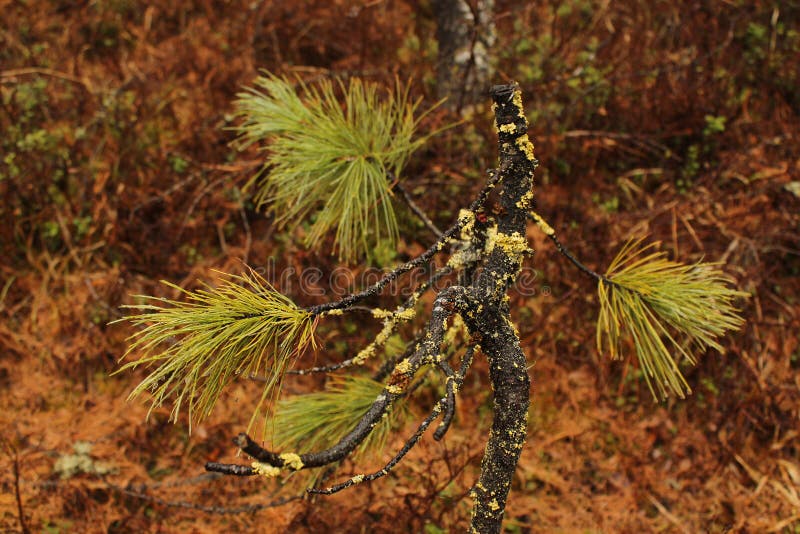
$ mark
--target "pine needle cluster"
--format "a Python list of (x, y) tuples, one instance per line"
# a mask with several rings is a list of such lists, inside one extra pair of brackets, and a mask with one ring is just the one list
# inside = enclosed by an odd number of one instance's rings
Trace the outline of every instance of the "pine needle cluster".
[(601, 353), (607, 350), (612, 358), (619, 359), (622, 339), (627, 334), (632, 338), (638, 361), (650, 391), (656, 399), (665, 399), (671, 392), (681, 398), (692, 391), (679, 368), (680, 361), (696, 364), (692, 351), (703, 352), (710, 347), (723, 352), (722, 346), (715, 340), (727, 331), (738, 329), (744, 322), (734, 305), (734, 300), (748, 294), (731, 288), (732, 278), (718, 269), (715, 263), (699, 263), (687, 265), (668, 260), (663, 252), (654, 251), (655, 244), (643, 246), (640, 238), (627, 243), (610, 265), (604, 280), (599, 283), (600, 312), (597, 327), (597, 345)]
[[(238, 95), (236, 106), (244, 122), (238, 128), (242, 147), (268, 140), (264, 169), (247, 184), (255, 189), (254, 200), (258, 206), (269, 205), (280, 224), (293, 228), (311, 217), (311, 223), (304, 238), (306, 246), (318, 248), (323, 237), (335, 228), (335, 244), (340, 260), (352, 261), (380, 243), (394, 249), (399, 231), (391, 200), (391, 177), (398, 179), (411, 153), (427, 140), (429, 135), (415, 139), (414, 134), (422, 117), (414, 117), (420, 101), (410, 102), (408, 89), (397, 86), (395, 92), (383, 95), (378, 86), (353, 78), (347, 85), (326, 80), (312, 87), (297, 81), (298, 90), (286, 79), (267, 73), (255, 80), (255, 87)], [(338, 101), (337, 92), (342, 93), (343, 105)]]
[[(323, 450), (335, 444), (345, 435), (352, 430), (370, 408), (378, 395), (382, 393), (385, 385), (364, 376), (339, 376), (335, 375), (330, 377), (324, 391), (290, 397), (279, 400), (274, 421), (273, 419), (275, 445), (280, 449), (304, 452)], [(396, 402), (388, 413), (377, 425), (357, 449), (357, 453), (361, 454), (367, 451), (382, 451), (391, 429), (404, 419), (407, 405), (403, 402)]]
[(126, 307), (147, 312), (123, 318), (142, 328), (130, 337), (132, 341), (126, 353), (143, 352), (143, 357), (124, 365), (118, 373), (143, 365), (157, 368), (133, 390), (129, 399), (148, 391), (153, 395), (152, 409), (171, 399), (174, 405), (170, 418), (176, 420), (183, 404), (187, 404), (190, 422), (196, 422), (208, 416), (225, 386), (237, 377), (257, 374), (267, 376), (260, 404), (276, 392), (292, 358), (314, 342), (313, 336), (315, 321), (311, 314), (299, 308), (288, 298), (279, 293), (259, 274), (251, 270), (240, 276), (224, 274), (219, 287), (208, 286), (196, 291), (188, 291), (168, 282), (163, 283), (182, 292), (184, 301), (148, 296), (140, 296), (153, 304), (130, 305)]

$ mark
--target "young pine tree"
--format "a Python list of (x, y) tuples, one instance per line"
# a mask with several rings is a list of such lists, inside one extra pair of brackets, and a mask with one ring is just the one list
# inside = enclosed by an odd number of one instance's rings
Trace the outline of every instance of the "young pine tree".
[[(317, 248), (331, 232), (340, 259), (353, 261), (375, 246), (393, 246), (399, 232), (392, 199), (403, 198), (437, 238), (427, 251), (390, 271), (371, 286), (332, 302), (301, 308), (253, 270), (226, 276), (218, 286), (183, 292), (183, 300), (145, 297), (149, 303), (130, 307), (142, 312), (126, 318), (137, 326), (127, 354), (140, 356), (121, 369), (149, 366), (154, 370), (130, 395), (150, 392), (154, 407), (171, 401), (175, 421), (183, 408), (192, 422), (206, 417), (229, 382), (258, 375), (263, 385), (261, 400), (281, 450), (267, 450), (244, 432), (233, 441), (253, 461), (245, 464), (208, 463), (205, 469), (230, 475), (275, 477), (300, 470), (323, 470), (325, 476), (313, 482), (307, 493), (330, 494), (379, 478), (390, 472), (438, 419), (433, 439), (442, 439), (452, 423), (459, 390), (475, 356), (487, 358), (495, 412), (478, 478), (471, 492), (473, 501), (472, 532), (499, 532), (517, 460), (526, 442), (530, 389), (529, 368), (510, 314), (508, 292), (531, 253), (526, 236), (526, 225), (536, 223), (566, 258), (597, 281), (600, 307), (597, 329), (597, 349), (615, 359), (632, 343), (638, 364), (654, 398), (684, 397), (690, 390), (678, 367), (681, 362), (694, 362), (693, 353), (711, 347), (722, 350), (716, 339), (743, 324), (733, 304), (743, 293), (730, 288), (732, 280), (711, 263), (679, 264), (638, 239), (626, 244), (603, 276), (585, 267), (559, 242), (552, 227), (533, 209), (534, 147), (529, 138), (520, 88), (514, 83), (491, 88), (500, 158), (479, 194), (448, 228), (440, 232), (401, 188), (404, 164), (427, 137), (414, 138), (420, 117), (406, 89), (385, 96), (376, 87), (354, 79), (347, 85), (324, 82), (314, 87), (269, 75), (257, 79), (256, 88), (240, 95), (237, 105), (243, 120), (239, 130), (243, 144), (268, 142), (265, 167), (251, 182), (256, 204), (272, 210), (278, 223), (290, 229), (312, 217), (305, 236), (306, 245)], [(371, 316), (382, 321), (382, 329), (371, 342), (343, 362), (308, 368), (306, 355), (315, 348), (314, 326), (332, 316), (359, 312), (399, 277), (431, 262), (438, 254), (449, 256), (445, 268), (437, 269), (394, 309), (371, 308)], [(444, 393), (396, 455), (382, 469), (326, 485), (327, 469), (357, 451), (384, 446), (387, 433), (408, 417), (402, 405), (407, 397), (428, 384), (423, 378), (431, 373), (441, 375)], [(286, 376), (325, 372), (331, 376), (324, 391), (273, 401)], [(420, 298), (428, 292), (436, 294), (424, 327), (398, 352), (386, 348), (398, 328), (424, 310)], [(487, 196), (495, 189), (501, 209), (486, 210)], [(457, 281), (435, 292), (445, 276)]]

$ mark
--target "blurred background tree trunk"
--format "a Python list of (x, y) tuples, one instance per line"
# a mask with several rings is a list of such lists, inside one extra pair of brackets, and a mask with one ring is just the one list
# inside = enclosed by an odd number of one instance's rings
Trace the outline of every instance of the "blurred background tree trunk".
[(447, 97), (446, 107), (456, 112), (469, 113), (474, 105), (485, 100), (490, 86), (493, 67), (490, 55), (495, 39), (495, 32), (493, 16), (494, 0), (434, 0), (433, 5), (437, 25), (436, 36), (438, 43), (437, 79), (438, 85), (438, 96), (442, 98)]

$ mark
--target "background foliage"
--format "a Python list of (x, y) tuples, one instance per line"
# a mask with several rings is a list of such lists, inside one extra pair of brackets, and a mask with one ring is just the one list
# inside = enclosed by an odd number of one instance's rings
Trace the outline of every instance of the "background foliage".
[[(262, 163), (257, 150), (238, 154), (234, 148), (235, 97), (263, 68), (312, 81), (354, 73), (392, 89), (396, 77), (415, 80), (410, 93), (433, 105), (434, 33), (429, 2), (220, 2), (66, 2), (0, 1), (0, 311), (0, 398), (4, 431), (1, 462), (0, 525), (19, 529), (14, 494), (19, 493), (29, 528), (54, 532), (254, 529), (255, 524), (315, 533), (345, 523), (389, 532), (460, 530), (470, 512), (464, 497), (475, 476), (490, 415), (484, 362), (478, 357), (475, 377), (465, 384), (456, 423), (443, 444), (425, 440), (393, 478), (308, 505), (297, 503), (251, 516), (210, 516), (133, 497), (107, 485), (148, 484), (147, 493), (172, 500), (234, 505), (265, 500), (262, 481), (236, 483), (196, 477), (206, 459), (233, 459), (229, 437), (245, 427), (260, 385), (237, 381), (213, 416), (187, 435), (185, 426), (168, 423), (169, 410), (157, 410), (145, 424), (146, 407), (123, 400), (144, 375), (113, 375), (129, 331), (106, 325), (136, 293), (176, 299), (180, 292), (158, 283), (163, 278), (194, 292), (194, 280), (215, 280), (214, 269), (237, 273), (244, 258), (303, 306), (323, 299), (301, 293), (298, 278), (270, 279), (272, 274), (319, 265), (327, 275), (336, 262), (301, 246), (307, 228), (282, 233), (240, 190)], [(610, 364), (593, 350), (597, 301), (593, 282), (573, 270), (532, 228), (537, 294), (512, 296), (516, 320), (536, 377), (530, 435), (507, 512), (511, 531), (595, 529), (602, 531), (796, 530), (800, 491), (797, 422), (800, 415), (798, 287), (800, 236), (797, 93), (800, 7), (794, 2), (573, 2), (498, 2), (498, 81), (521, 82), (541, 163), (538, 173), (538, 207), (577, 255), (601, 270), (628, 238), (647, 233), (680, 261), (720, 261), (752, 298), (745, 303), (746, 331), (724, 341), (725, 354), (710, 351), (685, 378), (695, 393), (683, 401), (656, 405), (629, 360)], [(483, 170), (494, 162), (495, 141), (488, 109), (458, 128), (436, 137), (406, 166), (407, 188), (440, 226), (446, 225), (483, 181)], [(380, 325), (344, 320), (317, 329), (323, 348), (315, 363), (326, 364), (351, 355)], [(398, 209), (399, 245), (379, 258), (386, 264), (418, 252), (430, 237)], [(84, 471), (63, 479), (54, 467), (82, 445)], [(419, 126), (424, 134), (455, 120), (439, 109)], [(321, 389), (319, 378), (292, 383), (290, 394)], [(13, 477), (15, 460), (22, 469), (18, 485)], [(405, 435), (388, 440), (392, 451)]]

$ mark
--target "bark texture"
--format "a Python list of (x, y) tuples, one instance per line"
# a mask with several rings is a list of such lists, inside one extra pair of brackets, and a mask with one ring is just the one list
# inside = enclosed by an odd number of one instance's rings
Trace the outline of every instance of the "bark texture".
[(494, 420), (482, 463), (480, 477), (472, 491), (474, 505), (471, 531), (482, 534), (500, 532), (507, 498), (520, 454), (526, 440), (530, 389), (526, 359), (520, 347), (518, 334), (511, 321), (507, 301), (507, 290), (515, 281), (525, 255), (530, 253), (525, 238), (527, 214), (533, 201), (533, 175), (537, 162), (534, 157), (533, 146), (527, 135), (527, 121), (524, 114), (519, 87), (513, 84), (493, 87), (492, 92), (500, 149), (500, 171), (502, 216), (498, 219), (497, 233), (487, 245), (488, 258), (486, 267), (470, 289), (471, 302), (464, 318), (473, 335), (479, 338), (481, 346), (489, 361), (491, 382), (494, 392)]

